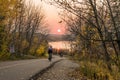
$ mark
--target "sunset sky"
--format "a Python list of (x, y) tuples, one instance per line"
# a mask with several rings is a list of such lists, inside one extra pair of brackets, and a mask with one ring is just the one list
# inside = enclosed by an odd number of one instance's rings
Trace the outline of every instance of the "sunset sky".
[[(65, 24), (60, 18), (58, 14), (58, 11), (61, 11), (59, 9), (52, 5), (46, 3), (42, 1), (41, 3), (41, 0), (33, 0), (33, 3), (37, 6), (41, 6), (42, 4), (43, 11), (45, 14), (45, 18), (46, 16), (45, 21), (45, 22), (48, 26), (48, 28), (50, 32), (50, 34), (61, 34), (59, 35), (64, 34), (65, 34)], [(67, 42), (50, 42), (49, 45), (52, 45), (53, 48), (60, 49), (69, 49), (70, 47)]]
[(41, 0), (33, 0), (33, 3), (36, 3), (34, 4), (38, 6), (42, 5), (44, 13), (45, 13), (46, 19), (45, 18), (47, 25), (48, 23), (48, 27), (50, 31), (50, 34), (64, 34), (65, 32), (65, 24), (63, 22), (59, 23), (61, 20), (59, 16), (58, 17), (58, 13), (59, 9), (52, 5), (48, 4), (43, 1), (41, 3)]

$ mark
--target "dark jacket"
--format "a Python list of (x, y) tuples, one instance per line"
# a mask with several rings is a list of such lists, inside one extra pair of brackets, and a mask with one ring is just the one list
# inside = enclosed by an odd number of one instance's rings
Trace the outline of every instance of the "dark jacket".
[(48, 53), (52, 53), (53, 52), (52, 49), (48, 49)]

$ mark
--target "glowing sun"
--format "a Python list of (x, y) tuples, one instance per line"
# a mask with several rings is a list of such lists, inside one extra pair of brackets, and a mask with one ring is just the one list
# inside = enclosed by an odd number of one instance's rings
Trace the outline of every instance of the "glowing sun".
[(60, 28), (59, 30), (58, 28), (57, 32), (61, 32)]

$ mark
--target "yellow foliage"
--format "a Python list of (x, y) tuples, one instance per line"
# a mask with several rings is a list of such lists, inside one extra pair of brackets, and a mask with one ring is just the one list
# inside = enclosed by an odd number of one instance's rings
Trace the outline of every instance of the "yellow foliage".
[(30, 54), (34, 55), (34, 48), (32, 47), (29, 52), (30, 52)]
[(25, 40), (23, 40), (22, 43), (22, 48), (26, 48), (27, 47), (29, 43)]
[[(97, 64), (93, 62), (87, 61), (81, 61), (80, 63), (81, 73), (89, 78), (90, 78), (94, 75), (92, 74), (96, 74), (97, 77), (101, 78), (105, 78), (105, 76), (108, 76), (108, 80), (114, 80), (115, 78), (115, 73), (114, 75), (110, 73), (112, 72), (108, 72), (110, 71), (106, 68), (102, 66), (106, 64)], [(116, 72), (116, 74), (117, 74), (117, 73)]]
[(37, 51), (36, 52), (37, 55), (40, 56), (44, 56), (44, 55), (46, 51), (45, 49), (46, 49), (44, 45), (41, 45)]

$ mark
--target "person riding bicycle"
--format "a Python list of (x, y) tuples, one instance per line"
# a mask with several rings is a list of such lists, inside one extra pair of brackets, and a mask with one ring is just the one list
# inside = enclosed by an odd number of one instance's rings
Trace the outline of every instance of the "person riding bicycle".
[(49, 54), (48, 59), (50, 62), (52, 59), (52, 55), (53, 51), (52, 46), (49, 46), (48, 51), (48, 56)]

